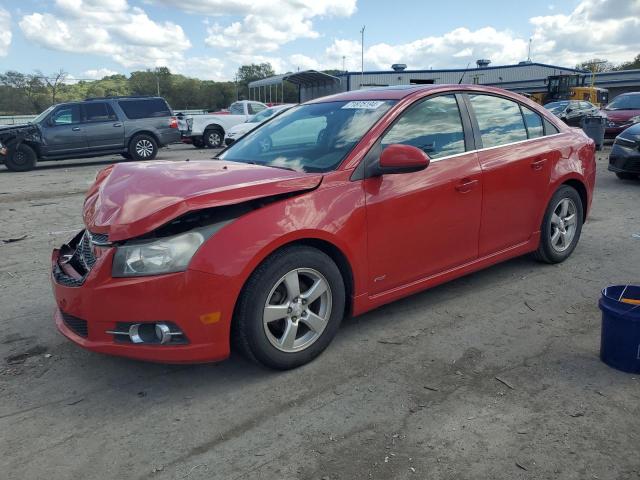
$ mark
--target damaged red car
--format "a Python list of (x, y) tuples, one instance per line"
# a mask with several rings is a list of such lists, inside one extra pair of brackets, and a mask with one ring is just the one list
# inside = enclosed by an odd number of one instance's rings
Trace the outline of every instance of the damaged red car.
[(499, 89), (468, 85), (393, 87), (349, 92), (311, 101), (279, 115), (233, 144), (213, 161), (127, 163), (110, 166), (100, 172), (85, 199), (83, 214), (86, 228), (52, 254), (52, 282), (56, 302), (55, 321), (63, 335), (88, 350), (138, 359), (168, 363), (217, 361), (228, 357), (232, 346), (250, 358), (273, 368), (288, 369), (307, 363), (328, 347), (345, 315), (358, 315), (384, 304), (510, 258), (530, 253), (542, 261), (555, 264), (568, 258), (575, 249), (591, 203), (595, 175), (594, 142), (522, 96)]

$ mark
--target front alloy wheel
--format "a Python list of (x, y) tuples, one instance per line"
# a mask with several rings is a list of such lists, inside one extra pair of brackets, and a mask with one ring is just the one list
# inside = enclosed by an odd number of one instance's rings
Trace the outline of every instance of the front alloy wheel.
[(322, 334), (331, 316), (332, 302), (332, 296), (330, 287), (324, 276), (318, 271), (308, 268), (293, 270), (281, 277), (269, 293), (264, 309), (263, 322), (266, 336), (274, 347), (284, 352), (294, 352), (302, 350), (313, 344)]
[(295, 245), (278, 250), (264, 261), (253, 273), (244, 287), (239, 299), (232, 326), (232, 340), (236, 348), (249, 358), (270, 367), (283, 370), (297, 367), (311, 361), (327, 347), (336, 334), (345, 311), (345, 284), (341, 273), (335, 262), (324, 252), (308, 246)]
[(558, 252), (564, 252), (571, 245), (576, 233), (577, 221), (577, 208), (574, 202), (571, 198), (563, 198), (557, 205), (551, 217), (551, 246)]

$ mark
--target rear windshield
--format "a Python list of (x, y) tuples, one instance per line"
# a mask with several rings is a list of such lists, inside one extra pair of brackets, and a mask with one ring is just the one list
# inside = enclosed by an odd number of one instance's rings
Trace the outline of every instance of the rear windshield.
[(126, 116), (130, 119), (152, 118), (159, 117), (167, 117), (172, 115), (168, 105), (163, 99), (138, 99), (134, 100), (120, 100), (118, 103), (124, 112)]

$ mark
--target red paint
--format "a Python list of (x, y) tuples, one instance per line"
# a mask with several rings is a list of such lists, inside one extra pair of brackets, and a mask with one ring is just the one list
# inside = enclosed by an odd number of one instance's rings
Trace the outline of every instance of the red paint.
[(429, 165), (430, 159), (423, 151), (410, 145), (397, 144), (391, 145), (384, 149), (380, 157), (379, 164), (384, 169), (424, 169)]
[[(249, 275), (270, 254), (287, 243), (312, 239), (332, 245), (346, 257), (353, 278), (352, 309), (354, 316), (394, 300), (538, 248), (540, 222), (549, 199), (562, 183), (575, 180), (585, 186), (589, 211), (595, 179), (594, 143), (581, 132), (567, 127), (542, 108), (520, 96), (494, 88), (461, 85), (437, 86), (390, 90), (359, 91), (333, 96), (331, 100), (398, 99), (398, 103), (369, 131), (336, 171), (323, 174), (304, 174), (279, 169), (218, 161), (173, 163), (165, 162), (117, 164), (102, 171), (89, 191), (84, 210), (85, 223), (92, 232), (107, 233), (114, 242), (142, 235), (186, 212), (280, 194), (291, 194), (242, 216), (220, 230), (199, 249), (186, 272), (138, 278), (111, 278), (113, 247), (103, 252), (81, 287), (71, 288), (52, 283), (59, 309), (89, 322), (89, 338), (81, 338), (65, 327), (57, 312), (56, 319), (60, 332), (81, 346), (99, 352), (161, 362), (198, 362), (219, 360), (228, 357), (230, 328), (236, 301)], [(384, 175), (363, 180), (351, 180), (352, 174), (369, 149), (394, 119), (416, 100), (438, 92), (460, 91), (492, 92), (518, 101), (543, 115), (559, 129), (561, 134), (498, 148), (469, 152), (441, 161), (432, 161), (427, 168), (413, 173)], [(118, 322), (155, 321), (171, 321), (183, 328), (190, 343), (183, 346), (142, 346), (114, 343), (109, 331)], [(202, 323), (201, 316), (220, 311), (220, 321), (210, 324)]]

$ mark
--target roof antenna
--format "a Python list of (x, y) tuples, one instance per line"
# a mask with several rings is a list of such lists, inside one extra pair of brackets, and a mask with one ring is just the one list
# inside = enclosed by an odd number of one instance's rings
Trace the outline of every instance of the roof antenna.
[(471, 62), (469, 62), (466, 67), (466, 68), (463, 73), (459, 80), (458, 84), (461, 84), (465, 75), (467, 72), (469, 68), (469, 66)]

